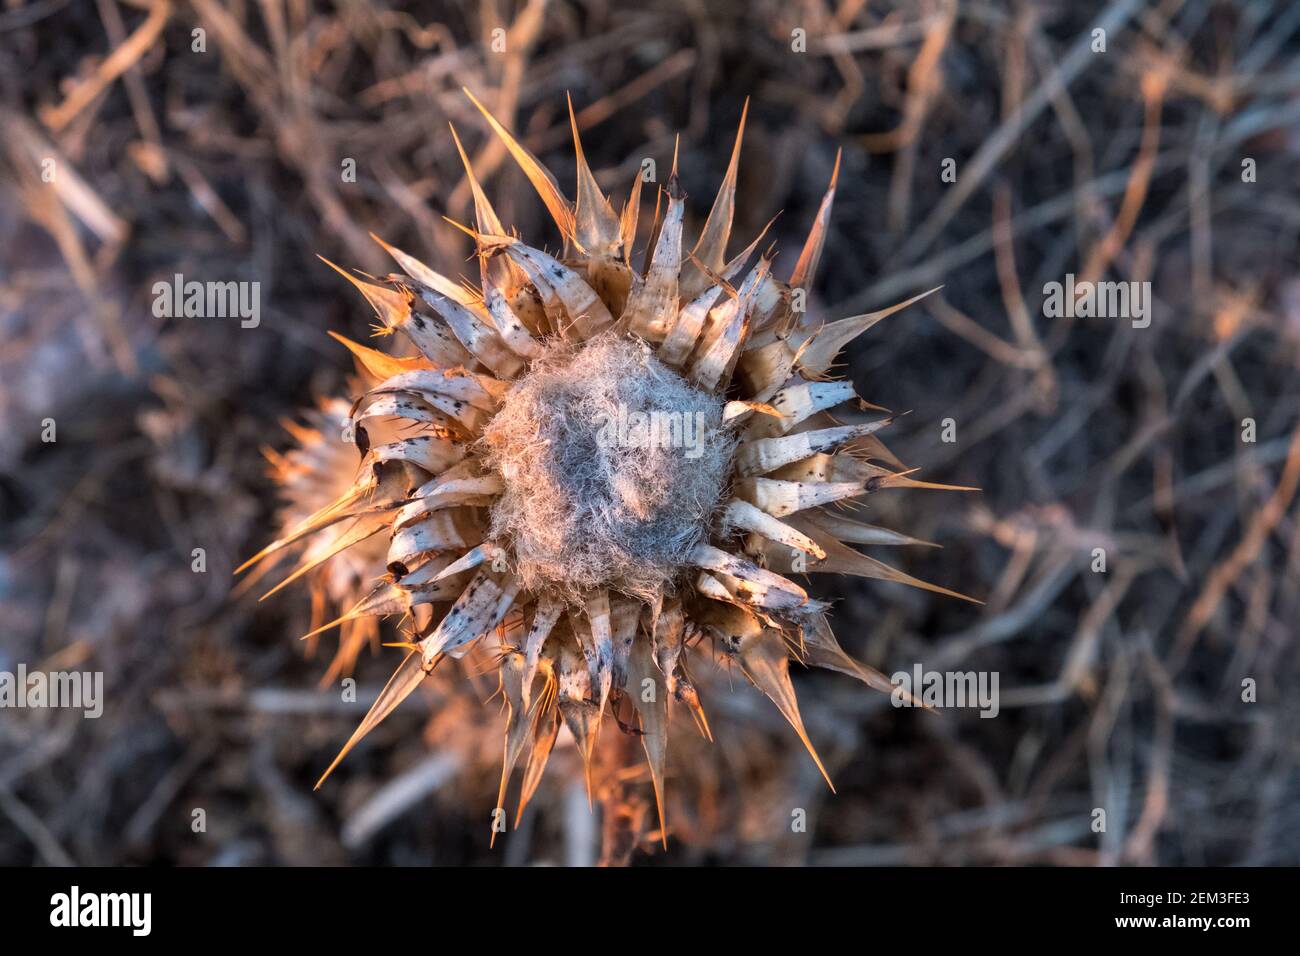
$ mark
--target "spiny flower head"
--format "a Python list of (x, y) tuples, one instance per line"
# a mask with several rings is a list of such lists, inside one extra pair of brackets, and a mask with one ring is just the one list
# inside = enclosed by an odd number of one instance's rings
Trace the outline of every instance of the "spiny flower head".
[(915, 480), (876, 436), (891, 418), (842, 424), (832, 413), (869, 411), (849, 383), (827, 377), (842, 346), (912, 300), (882, 311), (821, 324), (796, 308), (813, 280), (825, 239), (839, 165), (788, 282), (778, 279), (766, 254), (751, 264), (763, 235), (728, 260), (744, 115), (723, 184), (695, 244), (683, 241), (685, 199), (673, 171), (657, 205), (643, 270), (631, 266), (644, 182), (638, 174), (621, 215), (616, 214), (585, 161), (575, 122), (577, 201), (570, 203), (549, 171), (473, 100), (540, 195), (565, 239), (559, 256), (526, 244), (503, 228), (461, 148), (474, 200), (476, 245), (480, 283), (457, 282), (378, 239), (404, 273), (380, 280), (337, 269), (364, 294), (388, 332), (406, 335), (419, 354), (403, 358), (347, 342), (377, 383), (357, 398), (349, 413), (362, 459), (355, 479), (338, 497), (297, 523), (248, 563), (315, 535), (329, 535), (326, 546), (309, 548), (291, 579), (376, 539), (387, 543), (383, 577), (332, 625), (401, 614), (407, 655), (329, 771), (445, 660), (471, 657), (497, 670), (507, 716), (498, 808), (516, 765), (524, 765), (519, 811), (533, 796), (562, 728), (576, 744), (591, 792), (594, 770), (621, 769), (597, 750), (600, 735), (641, 742), (664, 835), (664, 778), (671, 708), (687, 713), (703, 736), (711, 733), (692, 662), (700, 654), (736, 667), (776, 705), (826, 775), (806, 734), (789, 673), (790, 660), (842, 672), (884, 692), (894, 689), (886, 677), (845, 654), (831, 631), (824, 606), (789, 576), (825, 571), (900, 582), (958, 597), (858, 552), (851, 544), (908, 544), (915, 539), (848, 518), (842, 507), (884, 487), (942, 487)]
[[(344, 439), (351, 429), (351, 401), (331, 396), (302, 411), (295, 419), (284, 419), (281, 424), (293, 439), (295, 445), (283, 453), (267, 447), (263, 451), (270, 465), (269, 473), (281, 492), (277, 523), (282, 536), (291, 534), (296, 527), (352, 488), (356, 472), (356, 448)], [(312, 632), (344, 610), (354, 607), (385, 569), (386, 544), (376, 535), (338, 552), (332, 548), (337, 538), (348, 530), (340, 521), (301, 541), (299, 564), (308, 568), (312, 598)], [(324, 686), (352, 673), (359, 652), (366, 646), (378, 647), (379, 617), (359, 616), (341, 624), (338, 649), (321, 681)], [(245, 580), (242, 587), (250, 587), (277, 566), (267, 561)], [(353, 380), (358, 389), (366, 387), (361, 380)]]

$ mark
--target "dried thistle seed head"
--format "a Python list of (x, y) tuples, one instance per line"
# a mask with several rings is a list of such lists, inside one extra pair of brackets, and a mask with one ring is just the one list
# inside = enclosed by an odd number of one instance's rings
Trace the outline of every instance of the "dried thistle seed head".
[(490, 538), (510, 548), (524, 588), (534, 591), (553, 589), (574, 602), (592, 588), (608, 587), (649, 600), (673, 586), (694, 549), (706, 539), (729, 472), (735, 437), (722, 424), (723, 399), (697, 388), (655, 358), (646, 342), (606, 333), (579, 347), (559, 341), (507, 393), (483, 435), (484, 463), (501, 474), (506, 488), (491, 510)]
[(823, 611), (789, 575), (828, 572), (894, 581), (958, 597), (855, 550), (854, 545), (912, 545), (916, 539), (849, 518), (839, 506), (886, 488), (940, 488), (916, 478), (877, 437), (890, 418), (862, 421), (852, 384), (826, 378), (844, 345), (914, 299), (877, 313), (822, 324), (791, 305), (812, 283), (824, 245), (839, 164), (788, 282), (777, 278), (767, 257), (750, 264), (763, 236), (728, 258), (741, 136), (707, 220), (693, 243), (684, 238), (685, 197), (669, 177), (643, 268), (632, 268), (642, 184), (639, 176), (621, 217), (602, 194), (577, 142), (577, 203), (568, 201), (549, 172), (475, 101), (542, 198), (564, 237), (564, 250), (554, 256), (507, 233), (465, 159), (474, 203), (481, 284), (459, 283), (385, 243), (406, 277), (378, 281), (338, 270), (361, 291), (389, 332), (401, 332), (421, 354), (402, 359), (350, 342), (347, 346), (377, 381), (350, 409), (365, 454), (352, 486), (262, 551), (261, 558), (317, 532), (332, 535), (324, 557), (371, 539), (386, 541), (385, 576), (337, 622), (401, 614), (409, 652), (333, 765), (450, 657), (497, 670), (506, 712), (499, 808), (515, 767), (522, 767), (520, 810), (533, 796), (563, 727), (580, 757), (589, 793), (606, 792), (603, 781), (624, 780), (629, 745), (644, 750), (665, 839), (664, 793), (670, 706), (712, 739), (692, 661), (713, 657), (744, 676), (776, 705), (825, 775), (803, 723), (790, 675), (791, 647), (803, 663), (848, 674), (879, 690), (894, 691), (889, 679), (843, 652)]
[[(280, 538), (285, 538), (317, 512), (330, 506), (353, 486), (357, 462), (357, 447), (343, 439), (351, 420), (351, 401), (336, 397), (322, 399), (283, 424), (294, 444), (282, 453), (269, 453), (270, 475), (279, 487), (280, 499), (276, 517)], [(376, 576), (382, 574), (386, 547), (381, 538), (373, 537), (339, 550), (334, 547), (347, 528), (338, 523), (297, 541), (299, 563), (312, 569), (308, 576), (312, 597), (311, 627), (313, 631), (352, 606), (367, 592)], [(378, 620), (373, 617), (358, 617), (343, 623), (337, 649), (321, 681), (323, 686), (351, 673), (363, 647), (378, 644)], [(317, 641), (313, 639), (306, 650), (314, 654)], [(272, 565), (263, 565), (259, 572), (272, 571)], [(245, 583), (249, 586), (259, 578), (253, 576)]]

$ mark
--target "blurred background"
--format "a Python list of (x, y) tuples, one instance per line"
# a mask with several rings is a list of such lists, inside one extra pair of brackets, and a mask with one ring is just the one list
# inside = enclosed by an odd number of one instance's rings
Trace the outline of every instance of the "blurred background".
[[(574, 164), (564, 94), (571, 93), (588, 159), (619, 209), (644, 157), (666, 170), (680, 134), (679, 171), (697, 229), (721, 180), (747, 96), (733, 251), (776, 216), (777, 273), (788, 275), (842, 149), (835, 209), (811, 309), (835, 319), (944, 287), (855, 341), (843, 358), (860, 395), (905, 415), (885, 438), (920, 479), (982, 488), (982, 492), (886, 491), (867, 498), (865, 519), (941, 545), (872, 551), (909, 572), (984, 600), (983, 608), (873, 580), (817, 580), (846, 650), (882, 670), (978, 670), (1000, 675), (1000, 713), (918, 714), (838, 674), (795, 675), (809, 728), (838, 785), (833, 796), (780, 716), (737, 682), (711, 749), (685, 743), (668, 811), (694, 823), (636, 864), (1300, 864), (1300, 510), (1300, 6), (1288, 0), (1052, 2), (818, 0), (434, 3), (175, 0), (1, 0), (0, 42), (0, 669), (103, 671), (106, 704), (99, 720), (68, 710), (0, 710), (0, 864), (476, 864), (585, 862), (597, 856), (598, 828), (554, 768), (521, 827), (488, 849), (503, 719), (481, 674), (407, 701), (316, 793), (311, 788), (394, 666), (396, 650), (360, 654), (356, 703), (344, 700), (329, 668), (335, 637), (299, 643), (313, 609), (305, 586), (265, 600), (233, 588), (232, 569), (274, 536), (278, 498), (266, 461), (295, 444), (286, 427), (322, 398), (347, 394), (352, 362), (327, 329), (365, 341), (371, 310), (317, 255), (380, 275), (391, 268), (370, 230), (454, 276), (465, 267), (470, 242), (441, 218), (469, 219), (471, 197), (447, 124), (453, 121), (501, 217), (533, 241), (559, 242), (539, 200), (459, 88), (468, 86), (573, 192)], [(180, 273), (190, 280), (260, 282), (261, 321), (155, 317), (152, 285)], [(1044, 285), (1066, 277), (1151, 283), (1151, 322), (1046, 315)], [(807, 832), (791, 832), (791, 807), (807, 810)]]

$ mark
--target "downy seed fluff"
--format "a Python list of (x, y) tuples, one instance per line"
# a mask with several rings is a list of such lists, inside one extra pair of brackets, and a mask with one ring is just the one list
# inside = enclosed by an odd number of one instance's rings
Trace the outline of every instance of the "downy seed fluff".
[(644, 341), (605, 333), (581, 347), (558, 342), (509, 390), (482, 437), (484, 465), (499, 472), (506, 488), (491, 509), (490, 539), (511, 549), (524, 587), (534, 592), (553, 587), (575, 602), (589, 589), (612, 586), (648, 601), (673, 584), (680, 568), (706, 536), (729, 470), (734, 438), (722, 424), (723, 399), (694, 387), (657, 359)]

